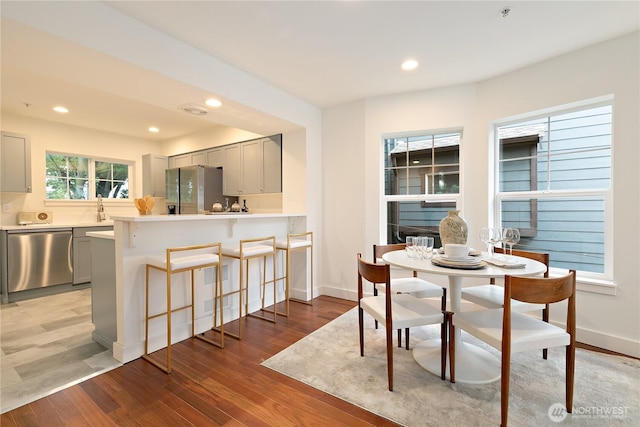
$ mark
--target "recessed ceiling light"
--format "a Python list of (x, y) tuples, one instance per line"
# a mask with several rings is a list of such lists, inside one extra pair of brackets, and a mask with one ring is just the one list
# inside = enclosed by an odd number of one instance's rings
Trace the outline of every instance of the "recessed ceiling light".
[(205, 101), (205, 104), (210, 107), (219, 107), (222, 105), (221, 101), (211, 98)]
[(62, 106), (57, 106), (53, 108), (53, 110), (59, 113), (67, 113), (69, 112), (68, 109)]
[(404, 61), (401, 66), (402, 69), (405, 70), (412, 70), (418, 67), (418, 63), (416, 60), (410, 59), (405, 61)]
[(150, 127), (147, 129), (151, 132), (155, 133), (159, 132), (159, 129), (156, 127)]

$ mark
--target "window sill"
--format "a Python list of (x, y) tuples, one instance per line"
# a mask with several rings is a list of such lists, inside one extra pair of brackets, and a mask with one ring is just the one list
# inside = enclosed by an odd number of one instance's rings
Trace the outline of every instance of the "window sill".
[(614, 296), (617, 294), (617, 286), (612, 281), (606, 280), (597, 279), (589, 278), (577, 278), (577, 290), (579, 291), (595, 293)]
[[(576, 286), (578, 291), (585, 292), (596, 293), (598, 294), (615, 296), (617, 293), (617, 287), (612, 280), (589, 277), (581, 277), (579, 271), (576, 281)], [(552, 268), (550, 272), (550, 277), (558, 277), (567, 274), (567, 270), (557, 269)]]

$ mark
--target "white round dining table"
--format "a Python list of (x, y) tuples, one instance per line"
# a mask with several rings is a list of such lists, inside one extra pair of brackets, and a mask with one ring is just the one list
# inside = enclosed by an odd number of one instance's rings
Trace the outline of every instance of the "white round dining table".
[[(477, 269), (464, 269), (440, 267), (432, 264), (431, 259), (419, 259), (409, 258), (404, 250), (388, 252), (382, 256), (383, 260), (394, 267), (431, 274), (443, 275), (448, 276), (450, 304), (448, 310), (454, 313), (460, 312), (462, 284), (464, 278), (502, 278), (506, 275), (517, 276), (534, 276), (546, 272), (546, 265), (537, 261), (522, 257), (510, 256), (512, 260), (526, 265), (521, 268), (502, 268), (490, 265)], [(460, 328), (456, 328), (454, 335), (456, 346), (456, 382), (472, 384), (482, 384), (497, 381), (500, 377), (500, 360), (489, 352), (475, 345), (462, 340)], [(413, 348), (413, 356), (417, 363), (427, 370), (439, 376), (441, 359), (440, 354), (441, 343), (439, 339), (421, 341)], [(449, 372), (447, 366), (447, 378)]]

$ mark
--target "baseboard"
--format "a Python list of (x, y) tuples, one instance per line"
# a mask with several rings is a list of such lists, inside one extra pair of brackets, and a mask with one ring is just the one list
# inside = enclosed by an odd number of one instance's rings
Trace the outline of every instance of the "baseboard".
[(577, 328), (576, 335), (576, 340), (579, 342), (626, 355), (637, 358), (640, 358), (640, 342), (620, 337), (613, 336), (582, 328)]

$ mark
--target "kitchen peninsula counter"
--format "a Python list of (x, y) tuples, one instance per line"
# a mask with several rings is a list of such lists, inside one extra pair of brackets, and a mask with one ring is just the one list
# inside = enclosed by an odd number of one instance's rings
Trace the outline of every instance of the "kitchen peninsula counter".
[[(125, 363), (140, 357), (144, 353), (145, 283), (145, 267), (147, 257), (151, 255), (164, 255), (166, 248), (220, 242), (224, 245), (238, 245), (239, 240), (271, 236), (286, 238), (287, 233), (306, 232), (306, 214), (256, 213), (217, 213), (215, 214), (151, 215), (113, 216), (114, 234), (117, 328), (117, 340), (113, 345), (114, 358)], [(213, 295), (212, 272), (205, 269), (196, 272), (195, 322), (196, 334), (207, 331), (212, 327)], [(150, 313), (162, 311), (166, 300), (165, 275), (158, 271), (152, 271), (151, 281), (155, 287), (150, 293)], [(166, 321), (164, 316), (150, 322), (149, 343), (151, 352), (166, 346)], [(174, 313), (172, 320), (172, 334), (176, 343), (190, 336), (190, 310)], [(260, 303), (257, 283), (261, 276), (262, 263), (252, 262), (248, 276), (250, 281), (249, 310), (256, 310)], [(187, 300), (188, 274), (177, 274), (172, 277), (172, 306), (178, 306)], [(223, 267), (223, 282), (224, 292), (238, 288), (238, 261), (225, 259)], [(302, 279), (292, 286), (291, 297), (306, 300), (310, 291), (305, 267), (304, 271), (295, 274)], [(225, 323), (238, 318), (237, 302), (227, 299), (224, 304), (224, 317)], [(278, 277), (282, 275), (284, 265), (282, 257), (279, 253), (276, 267)], [(284, 281), (278, 284), (278, 301), (284, 299)], [(273, 277), (269, 265), (266, 278)]]
[(85, 233), (87, 237), (91, 238), (92, 280), (91, 304), (92, 308), (92, 321), (94, 328), (92, 335), (93, 340), (112, 350), (117, 331), (116, 320), (116, 291), (115, 266), (114, 231), (93, 231)]

